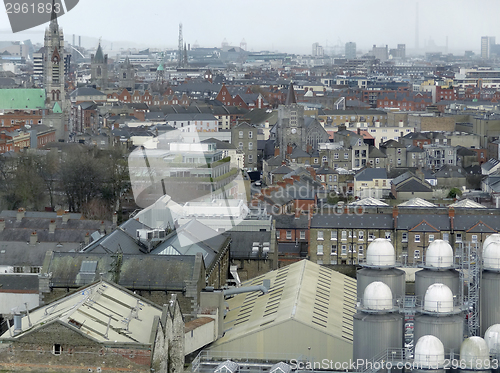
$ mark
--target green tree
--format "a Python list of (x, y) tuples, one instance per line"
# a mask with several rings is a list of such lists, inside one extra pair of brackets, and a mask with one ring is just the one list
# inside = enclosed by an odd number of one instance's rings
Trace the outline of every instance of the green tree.
[(448, 194), (448, 198), (456, 198), (462, 196), (462, 192), (459, 188), (453, 187), (455, 188), (451, 188)]

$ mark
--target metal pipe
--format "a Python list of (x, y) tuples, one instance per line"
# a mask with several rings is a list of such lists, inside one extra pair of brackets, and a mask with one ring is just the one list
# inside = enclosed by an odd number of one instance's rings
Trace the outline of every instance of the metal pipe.
[(244, 293), (257, 291), (261, 291), (263, 295), (264, 294), (267, 294), (269, 290), (270, 286), (270, 280), (267, 279), (263, 281), (263, 285), (259, 285), (246, 287), (242, 287), (229, 289), (223, 291), (224, 296), (226, 296)]

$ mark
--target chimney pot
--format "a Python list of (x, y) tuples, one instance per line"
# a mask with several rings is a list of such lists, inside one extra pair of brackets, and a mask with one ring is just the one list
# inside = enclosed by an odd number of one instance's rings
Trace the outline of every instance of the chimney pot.
[(23, 217), (24, 219), (25, 213), (25, 209), (23, 208), (19, 208), (17, 212), (17, 220), (18, 222), (22, 221)]
[(65, 225), (69, 220), (69, 212), (67, 211), (66, 210), (62, 216), (62, 220)]
[(33, 231), (30, 236), (30, 245), (33, 246), (37, 243), (38, 239), (38, 236), (36, 231)]
[(56, 221), (55, 219), (51, 219), (49, 226), (49, 233), (54, 233), (56, 228)]

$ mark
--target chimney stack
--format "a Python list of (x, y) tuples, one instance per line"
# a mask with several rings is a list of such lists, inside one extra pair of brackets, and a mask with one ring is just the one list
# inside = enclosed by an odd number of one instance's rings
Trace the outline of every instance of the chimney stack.
[(455, 212), (454, 207), (449, 207), (449, 212), (448, 210), (450, 221), (450, 227), (452, 233), (454, 230), (454, 222)]
[(19, 208), (17, 212), (17, 217), (16, 215), (17, 221), (17, 222), (21, 222), (25, 215), (25, 209), (23, 208)]
[(90, 241), (90, 237), (89, 232), (87, 232), (84, 238), (84, 244), (87, 245), (88, 245)]
[(5, 219), (1, 218), (3, 219), (0, 219), (0, 232), (2, 232), (5, 228)]
[(56, 221), (55, 219), (51, 219), (50, 221), (49, 228), (49, 233), (55, 233), (56, 225)]
[(105, 233), (105, 225), (104, 221), (101, 221), (100, 229), (100, 233), (103, 234)]
[(397, 227), (397, 221), (399, 212), (398, 207), (399, 206), (394, 206), (393, 209), (392, 214), (394, 221), (394, 227)]
[(67, 211), (66, 210), (62, 216), (63, 225), (64, 224), (66, 224), (69, 220), (69, 212)]
[(114, 212), (112, 220), (114, 226), (115, 225), (116, 227), (117, 223), (117, 214), (118, 213)]
[(38, 240), (38, 236), (36, 231), (33, 231), (30, 236), (30, 244), (31, 246), (35, 246)]

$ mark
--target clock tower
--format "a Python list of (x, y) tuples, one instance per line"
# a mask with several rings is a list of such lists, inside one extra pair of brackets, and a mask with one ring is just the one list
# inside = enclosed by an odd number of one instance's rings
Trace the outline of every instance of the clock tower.
[(306, 130), (304, 126), (304, 107), (297, 104), (293, 84), (291, 83), (289, 88), (285, 105), (280, 105), (278, 109), (277, 145), (279, 146), (280, 151), (280, 155), (284, 160), (285, 158), (288, 146), (297, 147), (307, 152), (306, 134)]

